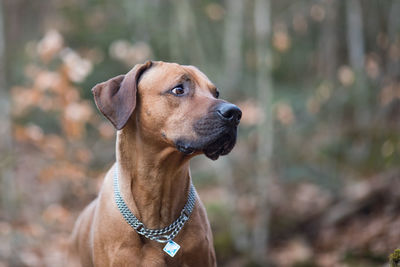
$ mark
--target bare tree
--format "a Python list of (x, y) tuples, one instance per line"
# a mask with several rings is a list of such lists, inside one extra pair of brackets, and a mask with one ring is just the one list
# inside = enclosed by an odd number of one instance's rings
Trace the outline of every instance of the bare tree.
[[(196, 22), (196, 15), (194, 11), (190, 2), (181, 0), (173, 0), (174, 6), (174, 12), (176, 12), (174, 15), (176, 24), (172, 23), (173, 27), (175, 27), (178, 33), (178, 38), (179, 42), (172, 52), (175, 54), (179, 55), (180, 59), (187, 63), (194, 64), (200, 67), (204, 67), (204, 58), (205, 53), (204, 51), (202, 38), (197, 34), (198, 30), (198, 25)], [(189, 44), (191, 45), (191, 50), (184, 48)], [(172, 43), (176, 43), (176, 41)]]
[(363, 28), (362, 13), (361, 4), (359, 0), (347, 0), (346, 3), (347, 31), (347, 45), (349, 54), (349, 58), (350, 64), (356, 76), (355, 93), (354, 91), (357, 100), (356, 105), (356, 112), (357, 120), (361, 125), (365, 125), (367, 122), (367, 111), (366, 107), (367, 95), (365, 77), (363, 69), (364, 67), (364, 60), (365, 50)]
[(240, 80), (241, 67), (242, 63), (242, 39), (243, 21), (244, 1), (240, 0), (233, 0), (227, 2), (227, 11), (225, 23), (224, 40), (225, 71), (225, 86), (230, 89), (236, 85), (237, 85)]
[(322, 30), (321, 37), (319, 41), (319, 49), (320, 53), (319, 56), (318, 69), (324, 77), (330, 80), (334, 80), (336, 76), (337, 60), (337, 28), (336, 21), (338, 10), (338, 1), (324, 1), (324, 6), (326, 11), (326, 15), (325, 19), (321, 28)]
[(273, 90), (272, 85), (271, 68), (272, 58), (270, 46), (271, 24), (271, 4), (270, 0), (255, 0), (254, 11), (255, 45), (255, 49), (257, 61), (256, 82), (258, 100), (265, 115), (265, 121), (258, 126), (258, 142), (257, 161), (255, 177), (255, 188), (257, 196), (257, 212), (254, 227), (252, 233), (252, 250), (253, 260), (260, 263), (266, 263), (266, 259), (270, 211), (267, 199), (268, 190), (271, 178), (271, 166), (270, 164), (273, 146), (273, 127), (272, 104)]
[[(400, 38), (398, 36), (400, 29), (400, 1), (393, 1), (391, 5), (390, 11), (389, 13), (387, 30), (388, 34), (388, 38), (389, 42), (392, 47), (389, 48), (389, 51), (395, 48), (396, 46), (396, 42), (400, 42)], [(387, 58), (387, 64), (386, 69), (389, 75), (396, 79), (400, 79), (400, 61), (393, 58), (389, 52)]]
[(348, 47), (349, 51), (350, 65), (357, 70), (362, 70), (364, 63), (364, 57), (365, 51), (363, 38), (363, 34), (362, 13), (360, 2), (359, 0), (346, 0), (347, 29), (347, 39)]
[[(240, 82), (240, 77), (242, 61), (242, 38), (244, 5), (244, 1), (238, 0), (233, 0), (226, 3), (227, 7), (225, 18), (224, 37), (223, 41), (224, 49), (224, 69), (225, 73), (223, 82), (226, 89), (231, 90), (234, 86)], [(249, 246), (248, 230), (243, 220), (237, 212), (236, 205), (241, 193), (236, 186), (234, 178), (235, 175), (230, 167), (233, 163), (229, 158), (223, 157), (213, 165), (224, 186), (229, 191), (228, 198), (227, 207), (231, 214), (230, 225), (231, 236), (234, 237), (233, 240), (235, 246), (238, 251), (246, 251)]]
[(4, 23), (3, 2), (0, 0), (0, 120), (1, 124), (0, 131), (0, 174), (0, 189), (1, 193), (0, 196), (1, 204), (6, 216), (11, 216), (14, 214), (16, 203), (15, 188), (15, 184), (13, 180), (13, 151), (11, 131), (10, 108), (10, 101), (6, 86), (5, 65), (5, 40)]

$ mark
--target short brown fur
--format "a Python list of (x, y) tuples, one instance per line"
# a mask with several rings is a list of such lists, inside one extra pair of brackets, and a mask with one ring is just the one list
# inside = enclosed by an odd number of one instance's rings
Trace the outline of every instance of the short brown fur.
[[(194, 67), (162, 62), (156, 62), (137, 66), (126, 75), (116, 77), (118, 85), (129, 79), (131, 88), (115, 88), (108, 82), (102, 83), (93, 89), (95, 98), (106, 97), (105, 101), (110, 107), (101, 107), (96, 99), (99, 108), (107, 118), (109, 118), (117, 129), (116, 154), (117, 161), (107, 173), (99, 195), (82, 213), (77, 220), (72, 237), (74, 247), (83, 266), (143, 266), (147, 267), (158, 266), (216, 266), (216, 261), (211, 230), (204, 207), (199, 198), (189, 220), (174, 240), (181, 246), (180, 251), (172, 258), (162, 251), (164, 245), (147, 239), (137, 234), (125, 221), (115, 204), (113, 192), (113, 173), (117, 163), (121, 193), (128, 207), (148, 228), (162, 228), (172, 223), (179, 215), (186, 202), (191, 179), (188, 160), (199, 152), (188, 155), (178, 151), (172, 141), (177, 137), (196, 138), (191, 125), (208, 112), (209, 107), (215, 104), (214, 92), (215, 87), (204, 74)], [(114, 90), (112, 96), (125, 92), (117, 91), (122, 90), (135, 90), (136, 97), (122, 104), (128, 111), (109, 111), (114, 103), (108, 98), (99, 91)], [(179, 80), (189, 78), (195, 92), (182, 101), (171, 95), (166, 95), (168, 89), (173, 88)], [(135, 105), (129, 115), (130, 105)], [(117, 116), (122, 113), (123, 119)], [(124, 97), (117, 100), (124, 101)], [(138, 69), (141, 73), (137, 74)]]

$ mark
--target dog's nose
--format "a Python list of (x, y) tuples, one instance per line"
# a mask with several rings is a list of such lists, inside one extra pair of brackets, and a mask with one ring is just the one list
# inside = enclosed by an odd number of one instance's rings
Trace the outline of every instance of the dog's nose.
[(224, 120), (235, 125), (238, 125), (240, 121), (242, 114), (241, 110), (235, 105), (230, 103), (221, 103), (217, 108), (217, 114)]

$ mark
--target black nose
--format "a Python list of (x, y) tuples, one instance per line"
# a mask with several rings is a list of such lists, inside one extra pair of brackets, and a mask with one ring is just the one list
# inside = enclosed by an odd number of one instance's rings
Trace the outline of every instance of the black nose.
[(238, 125), (240, 121), (242, 114), (241, 110), (235, 105), (230, 103), (223, 103), (219, 105), (216, 110), (218, 115), (224, 120), (235, 125)]

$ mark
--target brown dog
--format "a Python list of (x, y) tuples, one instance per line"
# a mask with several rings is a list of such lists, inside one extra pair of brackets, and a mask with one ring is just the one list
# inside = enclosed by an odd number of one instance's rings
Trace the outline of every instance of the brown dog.
[[(215, 266), (216, 262), (211, 230), (204, 207), (197, 196), (192, 214), (185, 213), (189, 218), (173, 240), (181, 246), (173, 258), (163, 251), (164, 244), (155, 241), (137, 233), (144, 229), (160, 229), (169, 225), (180, 216), (187, 201), (191, 184), (189, 161), (193, 156), (203, 153), (213, 160), (230, 152), (236, 141), (237, 126), (241, 116), (241, 110), (234, 105), (218, 99), (218, 91), (205, 75), (193, 66), (182, 66), (174, 63), (150, 62), (138, 65), (125, 75), (121, 75), (99, 84), (92, 89), (97, 106), (117, 129), (116, 156), (117, 161), (107, 174), (99, 195), (83, 212), (78, 219), (72, 236), (75, 248), (79, 256), (82, 266)], [(144, 224), (136, 231), (127, 223), (116, 204), (113, 181), (116, 177), (119, 183), (120, 193), (129, 210)]]

